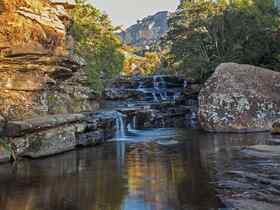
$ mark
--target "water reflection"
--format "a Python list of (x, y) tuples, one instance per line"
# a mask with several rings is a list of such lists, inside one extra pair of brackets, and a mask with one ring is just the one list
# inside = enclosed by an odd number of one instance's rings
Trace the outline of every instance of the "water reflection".
[(184, 131), (178, 130), (176, 139), (180, 144), (166, 146), (160, 145), (152, 141), (146, 141), (134, 143), (128, 142), (114, 142), (95, 148), (91, 148), (75, 151), (58, 156), (46, 159), (20, 162), (16, 165), (1, 165), (0, 170), (0, 210), (7, 210), (180, 210), (184, 209), (195, 210), (217, 209), (222, 206), (216, 198), (214, 189), (209, 183), (213, 169), (222, 169), (228, 165), (232, 156), (232, 146), (238, 146), (262, 143), (266, 138), (265, 134), (253, 135), (222, 135), (206, 134), (192, 130)]

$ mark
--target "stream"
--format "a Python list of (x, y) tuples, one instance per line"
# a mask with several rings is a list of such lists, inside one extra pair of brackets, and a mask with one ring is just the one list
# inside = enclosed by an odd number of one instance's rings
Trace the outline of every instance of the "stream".
[(186, 123), (185, 127), (174, 127), (146, 128), (138, 129), (134, 119), (126, 123), (123, 114), (119, 112), (115, 112), (117, 128), (115, 138), (104, 144), (95, 147), (83, 148), (56, 156), (37, 160), (24, 160), (14, 164), (8, 164), (0, 166), (0, 210), (7, 210), (216, 210), (227, 209), (217, 196), (214, 178), (216, 173), (228, 169), (232, 160), (238, 158), (238, 153), (234, 153), (235, 149), (250, 145), (263, 144), (268, 134), (213, 134), (202, 132), (192, 123)]

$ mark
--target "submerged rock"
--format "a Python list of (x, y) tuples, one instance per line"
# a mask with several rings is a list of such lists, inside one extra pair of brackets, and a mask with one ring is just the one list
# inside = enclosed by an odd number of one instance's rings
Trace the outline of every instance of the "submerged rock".
[(245, 148), (243, 151), (248, 154), (250, 155), (264, 157), (272, 157), (279, 156), (280, 158), (280, 146), (278, 145), (253, 145), (255, 146), (250, 146)]
[(218, 66), (214, 74), (208, 79), (200, 93), (199, 98), (199, 118), (201, 126), (204, 130), (212, 132), (245, 132), (268, 131), (271, 129), (272, 123), (272, 119), (280, 114), (280, 94), (279, 90), (280, 84), (280, 73), (258, 67), (247, 65), (243, 65), (232, 63), (225, 63)]

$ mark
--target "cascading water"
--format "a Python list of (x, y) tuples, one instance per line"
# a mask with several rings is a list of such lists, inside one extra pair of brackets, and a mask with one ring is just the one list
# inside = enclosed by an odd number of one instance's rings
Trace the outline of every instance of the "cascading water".
[(154, 101), (157, 102), (161, 101), (159, 100), (155, 91), (152, 92), (152, 93)]
[(124, 116), (122, 113), (118, 112), (116, 112), (116, 123), (117, 129), (115, 138), (116, 137), (117, 139), (121, 139), (125, 137), (126, 135), (125, 121)]
[(139, 81), (138, 90), (138, 91), (143, 93), (145, 97), (144, 100), (148, 101), (152, 101), (158, 103), (162, 101), (169, 101), (175, 103), (178, 98), (182, 95), (182, 90), (188, 86), (187, 80), (179, 79), (176, 77), (169, 76), (163, 75), (154, 75), (156, 76), (148, 77), (146, 78), (141, 81)]

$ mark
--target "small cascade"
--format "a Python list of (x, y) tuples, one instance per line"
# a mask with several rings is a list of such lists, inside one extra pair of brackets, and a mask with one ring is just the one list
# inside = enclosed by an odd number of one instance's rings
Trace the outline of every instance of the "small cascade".
[[(166, 83), (164, 79), (160, 76), (154, 76), (153, 79), (154, 91), (153, 95), (157, 97), (156, 98), (154, 97), (156, 102), (168, 100), (168, 95), (166, 89)], [(160, 100), (158, 99), (157, 94), (160, 96)]]
[(155, 91), (152, 92), (152, 93), (154, 101), (157, 102), (161, 101), (159, 100)]
[(116, 138), (120, 139), (125, 137), (126, 135), (125, 120), (124, 115), (122, 113), (118, 112), (116, 112), (116, 123), (117, 129), (116, 134)]
[(143, 94), (144, 101), (152, 101), (157, 103), (169, 101), (175, 103), (177, 99), (181, 96), (183, 89), (187, 87), (188, 86), (188, 82), (179, 78), (170, 76), (162, 75), (154, 75), (156, 76), (148, 77), (146, 78), (141, 81), (138, 81), (138, 86), (137, 90)]
[(159, 92), (161, 100), (164, 101), (168, 99), (167, 92), (164, 90), (160, 90), (160, 92)]

